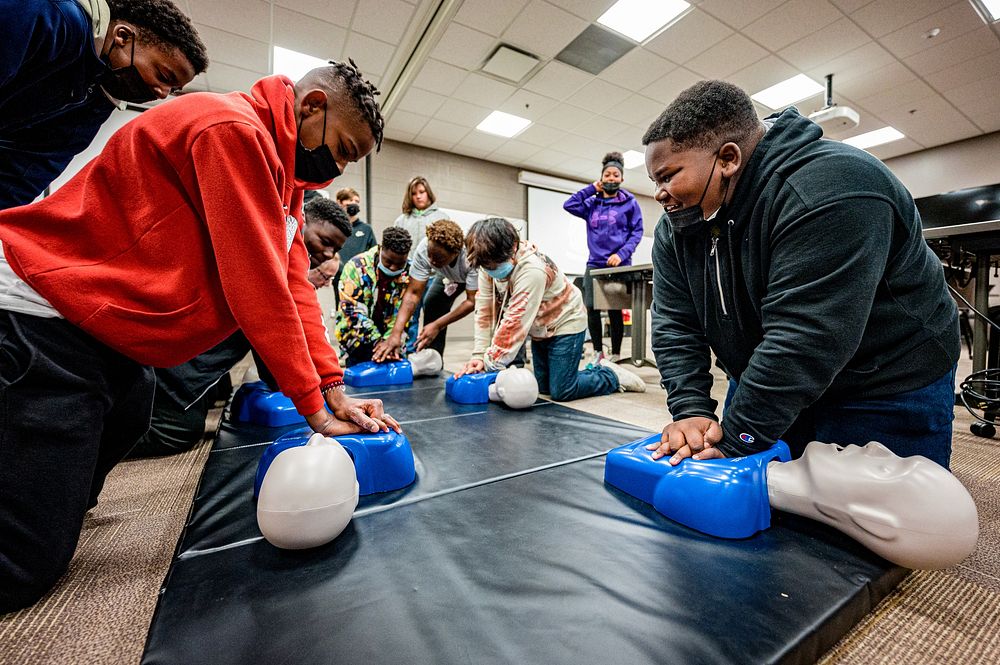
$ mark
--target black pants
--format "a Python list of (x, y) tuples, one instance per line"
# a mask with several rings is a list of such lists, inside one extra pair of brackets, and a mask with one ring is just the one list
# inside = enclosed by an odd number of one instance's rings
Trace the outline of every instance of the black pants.
[[(601, 353), (603, 345), (603, 328), (601, 318), (601, 310), (594, 309), (593, 294), (593, 278), (590, 274), (591, 269), (589, 265), (585, 270), (583, 294), (588, 316), (588, 328), (595, 353)], [(611, 353), (615, 355), (620, 354), (624, 333), (624, 324), (623, 315), (620, 309), (607, 310), (610, 325), (611, 341)]]
[(76, 547), (85, 513), (95, 503), (110, 469), (127, 453), (148, 427), (155, 383), (151, 369), (138, 364), (93, 339), (68, 322), (0, 311), (0, 614), (27, 607), (43, 596), (66, 570)]
[[(440, 276), (436, 276), (429, 282), (428, 289), (424, 302), (424, 326), (429, 322), (435, 321), (449, 313), (459, 295), (465, 296), (465, 285), (461, 283), (452, 295), (448, 295), (445, 291), (445, 285)], [(446, 343), (447, 327), (441, 330), (436, 338), (426, 348), (436, 349), (443, 357)]]

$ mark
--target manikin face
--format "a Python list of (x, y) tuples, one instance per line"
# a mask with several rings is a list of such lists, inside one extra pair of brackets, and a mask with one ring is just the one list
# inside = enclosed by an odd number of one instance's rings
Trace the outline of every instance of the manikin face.
[(380, 260), (382, 265), (387, 269), (391, 271), (395, 271), (405, 268), (408, 255), (408, 253), (400, 254), (384, 247), (380, 248)]
[[(172, 92), (179, 90), (189, 83), (195, 76), (194, 68), (178, 48), (149, 42), (135, 41), (139, 30), (127, 22), (115, 22), (109, 30), (102, 53), (107, 54), (113, 70), (134, 64), (143, 80), (157, 98), (162, 99)], [(132, 54), (133, 50), (134, 41), (134, 60)]]
[(810, 516), (834, 526), (889, 559), (910, 567), (934, 568), (937, 560), (945, 562), (972, 552), (978, 533), (977, 511), (968, 492), (954, 476), (942, 467), (923, 457), (898, 457), (879, 442), (871, 442), (862, 447), (811, 442), (802, 457), (781, 465), (796, 481), (795, 486), (812, 505), (816, 514)]
[(347, 239), (341, 230), (332, 224), (319, 220), (311, 220), (310, 216), (306, 213), (303, 237), (310, 260), (310, 267), (315, 268), (327, 260), (332, 259), (336, 253), (340, 251)]
[(413, 188), (411, 192), (411, 200), (415, 208), (422, 211), (431, 205), (430, 198), (423, 184), (418, 183)]
[(672, 140), (665, 139), (648, 144), (645, 154), (647, 172), (656, 187), (654, 198), (668, 213), (701, 204), (705, 217), (709, 217), (721, 207), (726, 188), (724, 180), (735, 175), (739, 165), (739, 148), (733, 143), (727, 143), (717, 152), (710, 149), (692, 148), (676, 150)]
[(452, 264), (459, 257), (459, 252), (450, 252), (445, 248), (432, 241), (429, 240), (427, 247), (429, 261), (434, 268), (439, 269)]
[(349, 104), (329, 104), (326, 92), (320, 89), (314, 89), (306, 92), (301, 98), (297, 99), (296, 120), (301, 122), (297, 135), (305, 148), (312, 150), (318, 147), (324, 140), (324, 108), (326, 113), (325, 128), (325, 142), (342, 174), (349, 163), (357, 162), (371, 152), (375, 146), (375, 140), (369, 127), (359, 112)]

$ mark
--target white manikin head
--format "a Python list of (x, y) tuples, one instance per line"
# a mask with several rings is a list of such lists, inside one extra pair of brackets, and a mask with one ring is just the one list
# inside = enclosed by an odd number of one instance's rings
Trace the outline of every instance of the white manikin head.
[(316, 432), (305, 445), (287, 449), (277, 455), (268, 468), (260, 489), (257, 508), (258, 525), (263, 535), (271, 544), (284, 549), (302, 549), (319, 546), (336, 538), (348, 524), (358, 503), (359, 489), (353, 460), (340, 443)]
[(489, 400), (494, 401), (503, 401), (508, 407), (516, 409), (526, 408), (534, 404), (538, 396), (538, 384), (532, 371), (523, 368), (511, 367), (499, 372), (495, 381), (489, 388)]
[(437, 374), (442, 369), (443, 365), (442, 357), (438, 351), (434, 349), (424, 349), (408, 355), (407, 359), (411, 364), (412, 372), (414, 377), (420, 376)]
[(946, 469), (922, 456), (900, 458), (879, 442), (871, 442), (863, 447), (811, 442), (802, 457), (787, 463), (773, 462), (769, 464), (767, 478), (769, 499), (772, 507), (803, 515), (830, 525), (850, 536), (884, 558), (908, 568), (937, 569), (955, 565), (973, 551), (978, 537), (978, 518), (976, 506), (965, 487)]
[(260, 381), (260, 377), (257, 369), (255, 364), (251, 363), (247, 368), (244, 373), (242, 381), (243, 384), (250, 383)]

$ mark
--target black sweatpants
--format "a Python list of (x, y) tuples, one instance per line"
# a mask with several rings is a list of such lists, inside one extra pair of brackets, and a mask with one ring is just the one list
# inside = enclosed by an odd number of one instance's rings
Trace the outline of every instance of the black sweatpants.
[(29, 606), (43, 596), (66, 570), (76, 547), (85, 514), (95, 504), (107, 475), (148, 428), (155, 382), (152, 371), (107, 347), (64, 320), (44, 318), (0, 311), (0, 614)]

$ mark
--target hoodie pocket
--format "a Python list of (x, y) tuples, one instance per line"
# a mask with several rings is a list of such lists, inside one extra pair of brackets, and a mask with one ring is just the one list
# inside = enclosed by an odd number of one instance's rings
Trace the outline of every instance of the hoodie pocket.
[(184, 360), (173, 362), (179, 354), (185, 355), (189, 352), (186, 348), (196, 336), (185, 333), (203, 328), (206, 322), (199, 320), (198, 315), (203, 308), (202, 298), (170, 312), (147, 312), (130, 309), (106, 302), (92, 314), (78, 324), (80, 328), (102, 342), (142, 364), (157, 366), (172, 366), (186, 361), (201, 351), (196, 351)]

